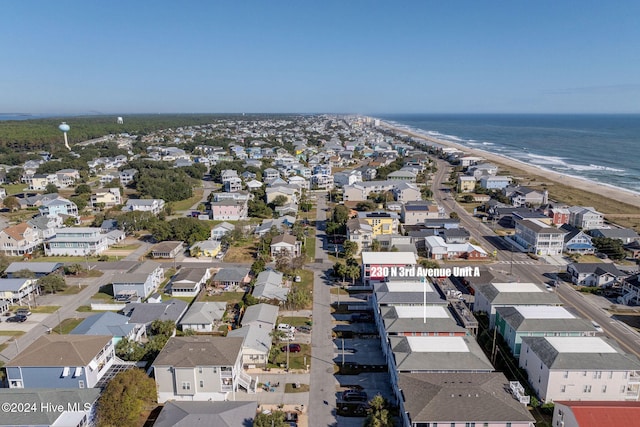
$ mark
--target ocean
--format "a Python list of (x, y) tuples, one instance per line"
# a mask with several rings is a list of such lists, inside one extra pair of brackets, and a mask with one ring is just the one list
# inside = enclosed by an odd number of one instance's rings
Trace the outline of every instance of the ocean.
[(640, 152), (640, 115), (479, 115), (416, 115), (384, 115), (376, 117), (390, 123), (419, 131), (432, 137), (491, 152), (564, 174), (591, 180), (640, 193), (640, 163), (638, 159)]

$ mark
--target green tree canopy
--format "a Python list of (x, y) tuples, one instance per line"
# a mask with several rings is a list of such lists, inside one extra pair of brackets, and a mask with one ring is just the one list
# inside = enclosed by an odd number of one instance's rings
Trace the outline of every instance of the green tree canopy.
[(63, 290), (66, 288), (66, 284), (65, 279), (61, 276), (57, 274), (53, 273), (38, 279), (38, 284), (44, 292), (55, 293)]
[(97, 419), (99, 427), (137, 427), (140, 415), (144, 409), (148, 408), (155, 404), (156, 398), (156, 388), (155, 381), (149, 377), (141, 369), (133, 368), (119, 373), (110, 381), (98, 401), (97, 408)]

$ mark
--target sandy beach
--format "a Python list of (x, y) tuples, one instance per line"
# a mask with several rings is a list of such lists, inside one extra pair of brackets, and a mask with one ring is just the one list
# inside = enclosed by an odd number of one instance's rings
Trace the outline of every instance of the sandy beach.
[(402, 128), (397, 127), (383, 121), (381, 125), (396, 132), (442, 145), (456, 148), (469, 155), (481, 157), (491, 162), (519, 169), (532, 176), (537, 177), (542, 181), (548, 181), (558, 183), (595, 194), (601, 197), (603, 201), (607, 200), (624, 203), (640, 208), (640, 194), (621, 188), (598, 183), (585, 179), (570, 176), (548, 170), (520, 161), (483, 150), (469, 147), (449, 141), (439, 139), (428, 136)]

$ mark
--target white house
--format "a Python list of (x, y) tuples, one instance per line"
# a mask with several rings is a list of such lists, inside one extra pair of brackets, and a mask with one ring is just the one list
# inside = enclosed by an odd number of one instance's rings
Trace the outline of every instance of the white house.
[(523, 337), (519, 362), (519, 366), (527, 372), (530, 384), (542, 402), (552, 402), (556, 400), (566, 400), (637, 401), (640, 394), (640, 362), (636, 357), (623, 352), (611, 340), (599, 337)]

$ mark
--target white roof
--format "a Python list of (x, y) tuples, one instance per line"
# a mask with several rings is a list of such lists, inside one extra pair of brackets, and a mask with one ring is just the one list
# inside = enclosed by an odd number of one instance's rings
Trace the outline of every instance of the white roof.
[(448, 312), (445, 308), (441, 306), (437, 306), (427, 305), (426, 307), (422, 306), (396, 306), (395, 309), (397, 314), (399, 318), (424, 318), (426, 312), (426, 318), (449, 318), (450, 316)]
[(413, 252), (362, 252), (362, 260), (363, 264), (390, 265), (414, 265), (417, 263), (416, 256)]
[(462, 337), (451, 337), (429, 336), (411, 336), (406, 338), (413, 353), (414, 352), (471, 352)]
[(548, 342), (560, 353), (617, 353), (619, 352), (599, 337), (547, 337)]
[[(386, 283), (386, 286), (389, 292), (424, 292), (425, 288), (425, 284), (423, 282), (411, 281), (394, 281)], [(427, 280), (426, 285), (426, 292), (435, 292), (435, 291), (431, 284)]]
[(574, 315), (564, 308), (559, 306), (516, 306), (515, 308), (525, 319), (575, 319)]
[(491, 283), (499, 292), (504, 293), (514, 293), (537, 292), (544, 292), (541, 287), (533, 283), (522, 283), (513, 282), (509, 283)]

